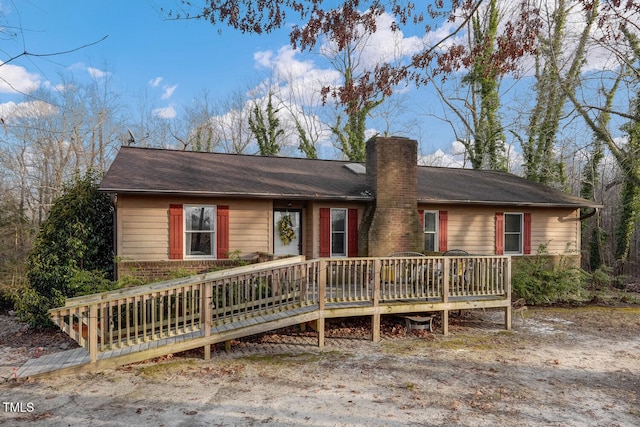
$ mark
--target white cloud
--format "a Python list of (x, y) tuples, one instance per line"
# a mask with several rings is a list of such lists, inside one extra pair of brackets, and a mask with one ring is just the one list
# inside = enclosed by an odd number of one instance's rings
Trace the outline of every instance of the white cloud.
[(148, 82), (151, 87), (158, 87), (162, 81), (164, 79), (161, 77), (156, 77)]
[[(255, 52), (254, 57), (256, 67), (271, 70), (282, 99), (291, 99), (305, 106), (316, 106), (321, 104), (320, 90), (324, 87), (337, 85), (341, 75), (333, 69), (324, 69), (319, 67), (311, 60), (307, 59), (303, 60), (299, 59), (300, 53), (294, 50), (289, 46), (284, 46), (276, 53), (269, 51)], [(272, 82), (266, 81), (257, 88), (256, 93), (263, 93), (272, 86)]]
[(0, 93), (30, 93), (37, 89), (41, 85), (40, 76), (37, 74), (28, 72), (24, 67), (14, 65), (1, 63), (0, 66)]
[[(254, 53), (254, 60), (258, 67), (267, 68), (271, 68), (273, 61), (273, 51), (269, 50), (270, 51), (259, 51)], [(281, 50), (285, 48), (281, 48)]]
[(165, 100), (170, 98), (171, 97), (178, 86), (177, 84), (172, 86), (164, 85), (163, 88), (163, 93), (161, 97), (162, 100)]
[(464, 147), (462, 143), (458, 141), (453, 141), (448, 149), (445, 150), (439, 149), (432, 153), (420, 157), (418, 161), (421, 165), (442, 167), (459, 168), (471, 167), (466, 159)]
[(11, 120), (12, 118), (39, 117), (56, 114), (58, 109), (54, 105), (41, 101), (31, 101), (19, 103), (9, 102), (0, 104), (0, 117), (6, 120)]
[(177, 116), (177, 112), (173, 106), (168, 106), (170, 107), (158, 108), (153, 110), (152, 113), (154, 116), (165, 119), (173, 119)]
[(103, 78), (109, 75), (109, 72), (105, 71), (92, 67), (87, 67), (87, 71), (91, 76), (92, 78), (96, 79)]

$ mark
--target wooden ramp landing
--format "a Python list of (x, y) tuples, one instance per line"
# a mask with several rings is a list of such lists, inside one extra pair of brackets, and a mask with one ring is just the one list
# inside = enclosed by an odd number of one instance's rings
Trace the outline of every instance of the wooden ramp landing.
[(198, 331), (178, 336), (147, 342), (99, 353), (97, 362), (91, 365), (89, 352), (84, 348), (78, 348), (45, 355), (28, 360), (17, 372), (17, 377), (21, 379), (52, 374), (66, 374), (86, 372), (95, 370), (108, 369), (127, 364), (138, 362), (167, 354), (180, 352), (200, 347), (286, 327), (318, 319), (318, 309), (316, 305), (256, 317), (222, 324), (212, 327), (210, 336), (206, 337), (204, 331)]

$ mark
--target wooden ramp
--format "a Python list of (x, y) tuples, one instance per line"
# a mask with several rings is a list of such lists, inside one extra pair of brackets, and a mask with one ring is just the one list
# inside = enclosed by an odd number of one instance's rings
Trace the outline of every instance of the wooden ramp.
[(372, 316), (372, 341), (380, 340), (380, 316), (384, 314), (402, 314), (436, 312), (442, 313), (442, 333), (448, 334), (448, 312), (454, 310), (489, 308), (504, 308), (506, 329), (511, 329), (510, 257), (494, 256), (469, 256), (461, 257), (353, 258), (306, 260), (301, 256), (147, 285), (69, 299), (64, 306), (48, 311), (55, 323), (82, 347), (29, 360), (17, 373), (21, 378), (57, 373), (73, 373), (105, 369), (202, 347), (205, 359), (210, 357), (211, 345), (315, 320), (319, 347), (324, 345), (325, 319), (339, 317)]
[(183, 351), (273, 330), (318, 319), (318, 307), (310, 306), (233, 322), (219, 324), (211, 328), (211, 334), (207, 338), (202, 330), (186, 334), (143, 343), (98, 353), (98, 361), (91, 365), (89, 353), (85, 348), (78, 348), (41, 356), (37, 358), (29, 359), (17, 372), (18, 378), (24, 378), (42, 376), (49, 374), (65, 374), (85, 372), (98, 369), (107, 369), (152, 358)]

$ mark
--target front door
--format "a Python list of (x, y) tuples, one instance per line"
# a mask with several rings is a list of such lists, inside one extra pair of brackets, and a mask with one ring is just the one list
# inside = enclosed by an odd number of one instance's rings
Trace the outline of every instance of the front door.
[(302, 254), (301, 221), (302, 214), (301, 210), (292, 210), (274, 210), (274, 230), (273, 234), (274, 238), (274, 254), (279, 255), (298, 255)]

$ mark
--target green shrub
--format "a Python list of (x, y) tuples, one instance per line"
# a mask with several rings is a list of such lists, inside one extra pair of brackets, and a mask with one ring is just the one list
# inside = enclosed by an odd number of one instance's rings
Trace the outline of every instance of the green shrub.
[(48, 309), (64, 304), (64, 298), (77, 296), (112, 287), (113, 265), (113, 208), (109, 195), (97, 192), (99, 176), (91, 171), (83, 177), (78, 177), (63, 188), (62, 194), (54, 203), (47, 218), (42, 224), (30, 255), (27, 273), (29, 288), (19, 296), (19, 316), (33, 327), (43, 327), (52, 326), (47, 313)]
[(175, 270), (170, 271), (168, 275), (170, 280), (171, 279), (175, 279), (187, 277), (194, 275), (195, 274), (191, 271), (185, 268), (180, 268)]
[(601, 265), (598, 269), (594, 270), (591, 274), (590, 281), (593, 289), (596, 290), (603, 287), (608, 287), (613, 284), (615, 279), (613, 275), (613, 269), (605, 265)]
[(16, 300), (22, 291), (27, 285), (24, 283), (16, 283), (10, 284), (4, 283), (0, 283), (0, 311), (5, 310), (13, 310)]
[(47, 311), (48, 309), (64, 305), (65, 297), (59, 290), (53, 289), (49, 295), (45, 296), (39, 293), (31, 287), (26, 287), (17, 297), (15, 303), (15, 307), (18, 315), (21, 320), (27, 323), (33, 328), (40, 329), (51, 327), (53, 324)]
[(568, 265), (562, 256), (558, 262), (554, 262), (549, 258), (544, 246), (541, 246), (537, 256), (525, 257), (519, 260), (514, 267), (512, 277), (512, 292), (514, 300), (522, 298), (529, 304), (549, 304), (565, 302), (578, 302), (585, 300), (585, 283), (588, 276), (583, 270)]
[(136, 276), (132, 275), (128, 274), (130, 275), (125, 275), (121, 277), (118, 281), (120, 287), (131, 287), (143, 285), (147, 283), (149, 283), (148, 282)]
[(119, 282), (115, 282), (108, 279), (105, 272), (97, 270), (92, 271), (86, 270), (79, 270), (74, 273), (69, 282), (69, 286), (75, 296), (88, 295), (117, 289), (123, 286)]

